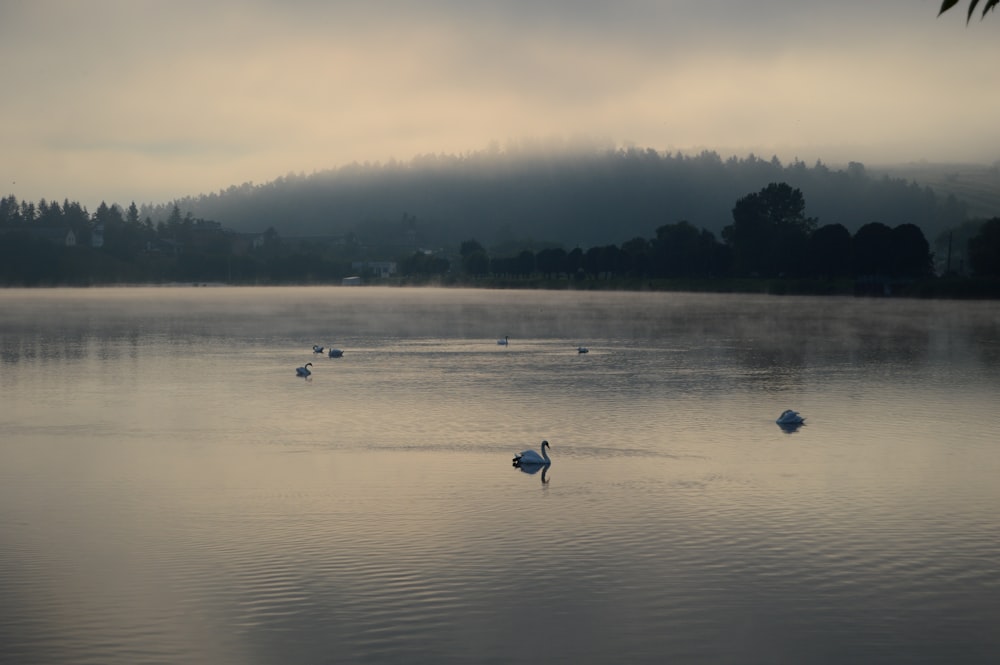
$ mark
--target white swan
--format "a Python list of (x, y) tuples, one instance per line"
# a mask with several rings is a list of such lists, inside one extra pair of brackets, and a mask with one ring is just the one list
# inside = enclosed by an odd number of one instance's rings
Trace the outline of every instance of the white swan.
[(324, 347), (318, 345), (314, 345), (313, 348), (313, 352), (316, 353), (323, 353), (324, 349)]
[(776, 421), (777, 424), (782, 425), (800, 425), (804, 423), (805, 419), (796, 411), (789, 409), (784, 411), (783, 411)]
[(508, 346), (509, 344), (509, 336), (506, 336), (502, 339), (498, 339), (497, 342), (498, 345)]
[(296, 375), (302, 377), (307, 377), (311, 375), (311, 371), (308, 368), (313, 364), (310, 362), (304, 365), (304, 366), (296, 368)]
[(339, 358), (343, 356), (343, 351), (339, 349), (331, 348), (328, 351), (328, 357), (333, 358)]
[(533, 450), (526, 450), (514, 455), (513, 462), (514, 466), (531, 465), (549, 465), (551, 461), (547, 453), (546, 448), (551, 446), (546, 439), (541, 442), (541, 454)]

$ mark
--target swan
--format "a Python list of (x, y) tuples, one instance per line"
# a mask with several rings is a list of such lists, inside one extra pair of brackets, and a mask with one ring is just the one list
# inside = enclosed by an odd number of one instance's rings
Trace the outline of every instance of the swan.
[(526, 450), (514, 456), (513, 461), (514, 466), (531, 465), (549, 465), (551, 461), (545, 449), (550, 446), (547, 440), (543, 440), (541, 444), (541, 454), (533, 450)]
[(589, 349), (586, 347), (581, 346), (577, 348), (578, 353), (581, 354), (589, 353)]
[(331, 348), (328, 351), (328, 357), (333, 358), (339, 358), (343, 356), (343, 351), (339, 349)]
[(313, 352), (316, 353), (323, 353), (324, 349), (324, 347), (318, 345), (314, 345), (313, 348)]
[(805, 419), (796, 411), (789, 409), (784, 411), (783, 411), (776, 421), (777, 424), (782, 425), (800, 425), (804, 423)]
[(498, 345), (507, 346), (509, 345), (509, 336), (506, 336), (502, 339), (498, 339), (497, 342)]
[(304, 366), (296, 368), (296, 375), (302, 377), (307, 377), (311, 375), (311, 371), (308, 368), (313, 364), (310, 362), (304, 365)]

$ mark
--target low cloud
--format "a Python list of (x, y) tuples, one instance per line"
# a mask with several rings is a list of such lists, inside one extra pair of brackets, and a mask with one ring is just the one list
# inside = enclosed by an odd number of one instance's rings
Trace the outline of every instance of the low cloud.
[(989, 83), (1000, 46), (986, 26), (936, 18), (934, 2), (838, 3), (836, 7), (780, 1), (724, 6), (700, 2), (512, 2), (340, 3), (259, 1), (246, 3), (39, 2), (0, 9), (0, 58), (17, 64), (0, 72), (6, 122), (0, 129), (6, 160), (3, 173), (20, 199), (68, 197), (92, 206), (100, 199), (154, 201), (358, 161), (407, 160), (416, 154), (468, 152), (513, 139), (585, 137), (664, 150), (710, 149), (826, 161), (995, 160), (1000, 137), (995, 121), (1000, 91)]

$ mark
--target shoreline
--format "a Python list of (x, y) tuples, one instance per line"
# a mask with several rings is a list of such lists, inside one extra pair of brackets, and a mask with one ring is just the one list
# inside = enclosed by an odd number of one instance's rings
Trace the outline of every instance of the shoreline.
[(245, 283), (241, 282), (166, 282), (134, 283), (118, 282), (75, 284), (1, 285), (1, 289), (100, 288), (151, 288), (292, 287), (315, 286), (349, 288), (362, 288), (376, 286), (402, 288), (460, 288), (513, 290), (658, 292), (822, 296), (968, 300), (1000, 300), (1000, 278), (937, 278), (921, 280), (858, 280), (850, 279), (828, 280), (766, 278), (672, 279), (646, 279), (626, 278), (577, 280), (544, 278), (511, 279), (491, 278), (466, 279), (455, 276), (422, 278), (369, 278), (358, 284), (346, 285), (336, 282)]

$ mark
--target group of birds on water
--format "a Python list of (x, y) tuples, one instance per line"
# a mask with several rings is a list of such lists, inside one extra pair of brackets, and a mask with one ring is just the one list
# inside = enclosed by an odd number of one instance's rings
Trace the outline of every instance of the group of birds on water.
[[(325, 350), (329, 358), (339, 358), (343, 357), (344, 353), (342, 349), (332, 347), (328, 349), (320, 345), (313, 345), (313, 350), (314, 354), (323, 354)], [(313, 364), (310, 362), (300, 367), (296, 368), (296, 375), (300, 377), (308, 377), (313, 372), (309, 369)], [(497, 345), (508, 347), (510, 343), (509, 335), (505, 337), (497, 340)], [(584, 354), (589, 353), (589, 348), (582, 346), (578, 346), (577, 349), (578, 354)]]
[[(512, 466), (528, 473), (536, 473), (540, 468), (543, 472), (543, 483), (545, 472), (551, 463), (548, 453), (551, 444), (546, 440), (542, 440), (540, 448), (540, 452), (530, 449), (515, 454), (512, 461)], [(787, 409), (780, 414), (775, 423), (786, 432), (793, 432), (806, 423), (805, 419), (798, 411)], [(313, 345), (314, 354), (322, 354), (325, 350), (329, 358), (343, 358), (343, 350), (335, 348), (326, 349), (319, 345)], [(308, 362), (303, 366), (296, 368), (296, 375), (300, 377), (307, 377), (311, 375), (312, 362)], [(509, 335), (497, 340), (497, 344), (503, 346), (510, 346)], [(588, 348), (580, 346), (576, 350), (581, 354), (590, 352)]]
[[(313, 354), (323, 354), (325, 350), (329, 358), (342, 358), (344, 353), (342, 349), (333, 348), (325, 349), (325, 347), (318, 345), (313, 345)], [(312, 371), (308, 368), (312, 367), (312, 362), (307, 362), (303, 366), (296, 368), (296, 375), (303, 378), (311, 376)]]
[[(506, 347), (510, 345), (510, 340), (509, 336), (505, 336), (505, 337), (497, 340), (498, 345)], [(589, 352), (589, 348), (582, 346), (578, 346), (576, 351), (580, 354), (584, 354)]]

